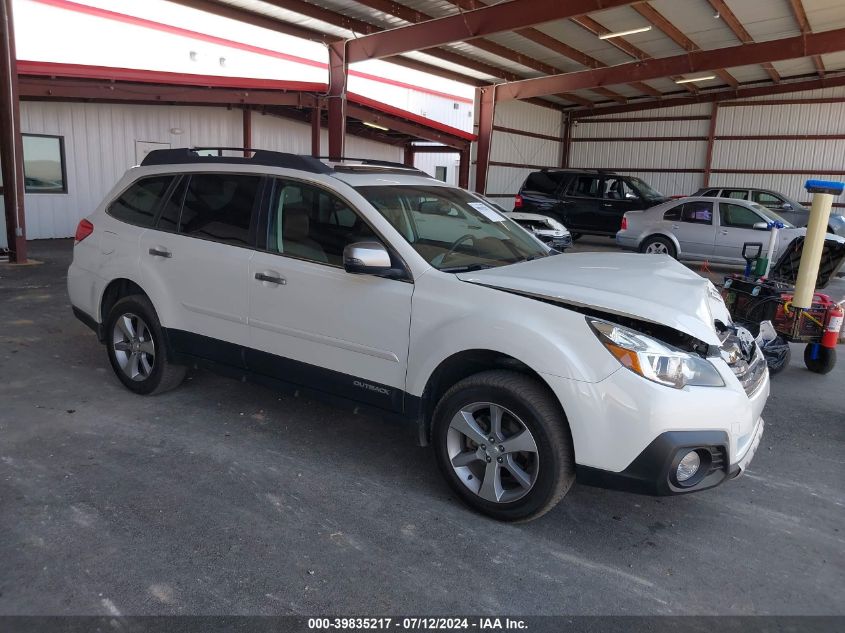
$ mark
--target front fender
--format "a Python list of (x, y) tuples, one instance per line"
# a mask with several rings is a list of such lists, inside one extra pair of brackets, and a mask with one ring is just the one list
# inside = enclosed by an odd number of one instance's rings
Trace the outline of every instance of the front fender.
[(405, 389), (413, 395), (421, 396), (430, 377), (442, 362), (457, 353), (470, 350), (487, 350), (507, 355), (523, 363), (536, 372), (584, 382), (598, 382), (618, 369), (618, 364), (604, 348), (589, 328), (584, 315), (559, 306), (505, 291), (462, 281), (450, 274), (431, 271), (417, 279), (413, 297), (408, 370)]

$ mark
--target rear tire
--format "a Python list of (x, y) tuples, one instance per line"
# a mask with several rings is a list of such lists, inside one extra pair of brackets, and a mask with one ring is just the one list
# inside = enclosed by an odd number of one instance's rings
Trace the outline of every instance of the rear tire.
[(675, 259), (677, 258), (677, 251), (673, 243), (667, 238), (660, 236), (650, 236), (644, 240), (640, 249), (642, 253), (651, 254), (666, 254)]
[(169, 362), (163, 332), (154, 308), (148, 298), (142, 295), (131, 295), (118, 300), (111, 309), (105, 323), (106, 342), (109, 360), (117, 377), (129, 390), (141, 395), (150, 395), (162, 393), (177, 387), (184, 379), (187, 367)]
[(443, 475), (456, 494), (473, 509), (496, 519), (506, 521), (525, 521), (539, 517), (555, 506), (568, 491), (575, 479), (574, 453), (566, 419), (557, 400), (545, 385), (526, 375), (506, 370), (492, 370), (473, 375), (454, 385), (441, 399), (434, 411), (432, 437), (438, 464)]
[(818, 344), (817, 352), (814, 359), (813, 348), (815, 344), (809, 344), (805, 347), (804, 354), (804, 362), (807, 369), (814, 373), (823, 374), (829, 373), (834, 367), (836, 363), (836, 350), (833, 348), (825, 348)]

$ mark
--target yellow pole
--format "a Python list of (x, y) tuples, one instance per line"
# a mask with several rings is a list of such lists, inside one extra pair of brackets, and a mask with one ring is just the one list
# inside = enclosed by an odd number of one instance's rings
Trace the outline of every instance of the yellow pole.
[(798, 273), (793, 301), (793, 306), (797, 308), (807, 308), (811, 307), (827, 230), (828, 223), (834, 196), (828, 193), (814, 192), (811, 210)]

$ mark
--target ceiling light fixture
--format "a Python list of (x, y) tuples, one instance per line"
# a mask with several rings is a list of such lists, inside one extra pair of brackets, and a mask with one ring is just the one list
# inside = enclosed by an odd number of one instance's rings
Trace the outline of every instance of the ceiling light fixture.
[(363, 124), (368, 127), (384, 131), (389, 131), (389, 128), (384, 126), (369, 122), (363, 120)]
[(716, 78), (716, 75), (709, 75), (705, 76), (690, 78), (679, 79), (675, 80), (675, 84), (683, 84), (704, 81), (712, 80)]
[(649, 31), (652, 29), (652, 25), (647, 25), (649, 26), (645, 26), (623, 31), (606, 33), (607, 34), (598, 35), (599, 39), (603, 40), (635, 34)]

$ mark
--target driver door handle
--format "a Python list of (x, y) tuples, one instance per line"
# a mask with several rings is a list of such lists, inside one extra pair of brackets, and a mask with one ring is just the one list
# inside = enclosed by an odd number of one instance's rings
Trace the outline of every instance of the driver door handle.
[(286, 279), (280, 276), (275, 275), (264, 272), (256, 272), (255, 275), (255, 279), (260, 281), (265, 282), (271, 283), (279, 285), (286, 285)]

